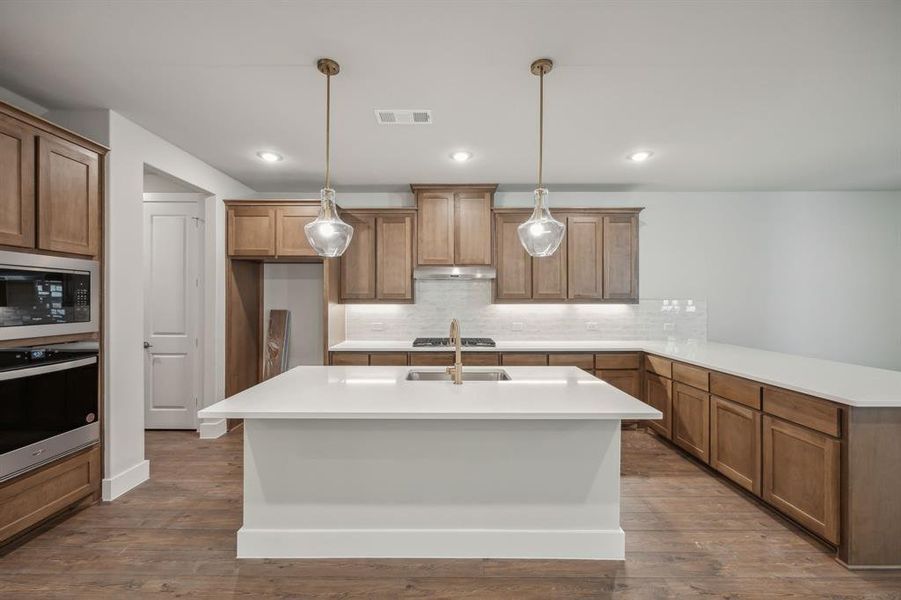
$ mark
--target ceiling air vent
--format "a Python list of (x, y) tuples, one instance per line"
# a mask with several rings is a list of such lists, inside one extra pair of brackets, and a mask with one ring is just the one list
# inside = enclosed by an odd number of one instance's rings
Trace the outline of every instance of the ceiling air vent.
[(377, 109), (374, 111), (378, 123), (384, 125), (427, 125), (432, 123), (431, 110), (397, 109)]

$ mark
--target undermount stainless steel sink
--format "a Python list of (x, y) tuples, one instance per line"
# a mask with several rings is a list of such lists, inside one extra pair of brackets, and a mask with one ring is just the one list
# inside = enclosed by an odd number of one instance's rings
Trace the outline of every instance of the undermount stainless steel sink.
[[(462, 375), (463, 381), (505, 381), (511, 379), (507, 372), (503, 370), (469, 371), (463, 370)], [(453, 376), (445, 371), (434, 371), (410, 370), (406, 376), (406, 380), (413, 381), (453, 381)]]

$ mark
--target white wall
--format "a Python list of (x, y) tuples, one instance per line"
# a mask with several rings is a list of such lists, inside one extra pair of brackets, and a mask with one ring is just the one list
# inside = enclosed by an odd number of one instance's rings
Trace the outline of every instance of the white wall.
[[(641, 206), (640, 289), (642, 298), (694, 298), (707, 300), (708, 340), (901, 370), (901, 192), (557, 192), (551, 192), (551, 207)], [(413, 206), (411, 194), (339, 193), (337, 202), (342, 206)], [(532, 192), (500, 192), (496, 196), (497, 207), (528, 206)]]
[(323, 365), (323, 265), (310, 263), (297, 264), (285, 263), (264, 264), (264, 288), (263, 293), (266, 324), (264, 331), (268, 325), (269, 311), (275, 309), (286, 309), (290, 312), (288, 354), (288, 369), (300, 365)]
[(205, 313), (213, 316), (207, 322), (204, 358), (204, 405), (224, 397), (224, 331), (225, 223), (224, 198), (248, 196), (252, 190), (115, 112), (91, 110), (87, 111), (51, 111), (46, 117), (109, 146), (105, 215), (106, 293), (105, 437), (104, 499), (113, 499), (149, 477), (149, 464), (144, 457), (144, 382), (142, 252), (142, 209), (145, 164), (210, 193), (205, 209), (206, 228), (204, 277), (206, 282)]

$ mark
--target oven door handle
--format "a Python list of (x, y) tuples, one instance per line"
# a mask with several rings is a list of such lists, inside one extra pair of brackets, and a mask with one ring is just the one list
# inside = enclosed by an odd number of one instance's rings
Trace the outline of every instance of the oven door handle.
[(97, 356), (91, 356), (86, 358), (72, 360), (63, 362), (11, 370), (9, 371), (0, 372), (0, 381), (13, 380), (38, 375), (62, 371), (72, 369), (97, 363)]

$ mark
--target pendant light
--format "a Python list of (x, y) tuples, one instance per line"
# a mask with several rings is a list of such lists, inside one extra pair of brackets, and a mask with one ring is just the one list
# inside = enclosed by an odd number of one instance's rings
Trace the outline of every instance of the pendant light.
[(534, 209), (529, 219), (518, 227), (518, 235), (522, 245), (532, 257), (545, 257), (553, 255), (559, 247), (565, 234), (565, 225), (552, 216), (547, 206), (548, 190), (542, 186), (543, 141), (544, 75), (552, 70), (553, 62), (549, 59), (543, 58), (533, 62), (530, 69), (532, 73), (540, 77), (539, 136), (538, 186), (534, 191)]
[(342, 255), (348, 247), (353, 237), (353, 228), (342, 220), (338, 214), (335, 199), (335, 192), (330, 185), (330, 85), (331, 77), (338, 74), (340, 70), (338, 63), (331, 59), (323, 58), (317, 62), (317, 69), (327, 77), (326, 92), (326, 160), (325, 185), (321, 192), (321, 203), (319, 213), (316, 219), (304, 226), (305, 235), (310, 244), (319, 256), (328, 257), (337, 257)]

